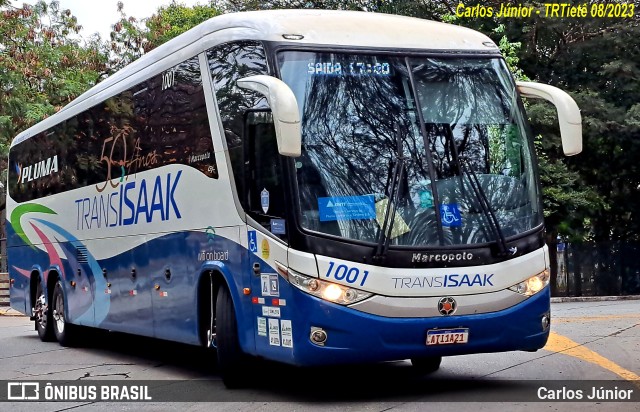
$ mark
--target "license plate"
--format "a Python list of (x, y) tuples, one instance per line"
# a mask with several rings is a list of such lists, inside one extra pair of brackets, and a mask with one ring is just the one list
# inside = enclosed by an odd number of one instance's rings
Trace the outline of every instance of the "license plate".
[(461, 344), (468, 343), (469, 329), (465, 328), (461, 328), (457, 329), (436, 329), (427, 331), (426, 345), (436, 345), (457, 344)]

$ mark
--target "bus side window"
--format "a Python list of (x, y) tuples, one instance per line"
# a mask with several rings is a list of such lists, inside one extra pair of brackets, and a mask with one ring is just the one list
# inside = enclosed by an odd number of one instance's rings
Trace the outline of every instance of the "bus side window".
[(216, 100), (220, 114), (231, 165), (231, 170), (239, 200), (246, 212), (250, 210), (247, 200), (247, 189), (244, 185), (250, 179), (244, 175), (248, 161), (245, 157), (247, 153), (245, 139), (247, 134), (244, 129), (246, 121), (246, 113), (252, 110), (268, 108), (266, 100), (263, 96), (255, 92), (237, 87), (237, 80), (248, 76), (268, 73), (266, 57), (261, 43), (254, 41), (238, 41), (219, 45), (207, 51), (208, 60), (213, 82)]
[(286, 231), (284, 226), (285, 210), (285, 202), (282, 171), (282, 157), (278, 151), (276, 136), (272, 115), (269, 111), (247, 111), (245, 115), (245, 125), (244, 148), (246, 161), (245, 166), (245, 182), (247, 213), (264, 227), (282, 239), (286, 239)]

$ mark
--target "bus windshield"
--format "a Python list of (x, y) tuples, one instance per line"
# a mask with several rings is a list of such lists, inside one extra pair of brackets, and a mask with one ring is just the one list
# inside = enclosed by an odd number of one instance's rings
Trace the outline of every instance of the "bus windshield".
[[(415, 57), (381, 54), (359, 54), (301, 51), (283, 51), (277, 55), (282, 80), (290, 86), (297, 98), (302, 121), (302, 155), (295, 159), (300, 223), (307, 230), (364, 242), (377, 242), (385, 218), (389, 221), (388, 243), (393, 246), (435, 246), (472, 244), (500, 241), (495, 237), (512, 237), (542, 225), (539, 190), (535, 174), (532, 141), (515, 88), (515, 83), (502, 59), (490, 57)], [(397, 174), (400, 160), (403, 171)]]

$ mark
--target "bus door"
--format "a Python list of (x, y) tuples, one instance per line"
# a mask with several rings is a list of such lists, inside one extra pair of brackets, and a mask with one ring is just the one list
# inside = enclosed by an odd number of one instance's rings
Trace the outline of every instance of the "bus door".
[(286, 265), (287, 259), (287, 226), (285, 218), (285, 190), (283, 178), (283, 164), (285, 160), (278, 152), (275, 130), (270, 111), (247, 111), (245, 118), (245, 171), (246, 209), (249, 223), (247, 233), (251, 279), (253, 318), (257, 352), (276, 351), (282, 347), (281, 322), (284, 308), (280, 303), (287, 303), (280, 287), (284, 280), (276, 271), (276, 261)]

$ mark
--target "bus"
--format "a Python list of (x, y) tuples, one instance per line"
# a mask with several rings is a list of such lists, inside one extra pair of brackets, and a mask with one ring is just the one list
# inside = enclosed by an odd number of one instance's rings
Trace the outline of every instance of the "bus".
[(550, 85), (515, 81), (494, 41), (482, 34), (463, 27), (415, 18), (355, 11), (275, 10), (218, 15), (150, 52), (87, 91), (55, 114), (17, 135), (10, 146), (7, 209), (11, 308), (30, 316), (41, 340), (77, 346), (89, 330), (96, 328), (203, 346), (216, 352), (220, 376), (228, 388), (246, 385), (246, 366), (259, 359), (304, 366), (408, 360), (418, 373), (438, 370), (442, 357), (478, 353), (539, 350), (546, 344), (550, 329), (549, 252), (545, 242), (541, 194), (533, 139), (521, 97), (544, 98), (556, 106), (564, 153), (571, 156), (582, 151), (580, 110), (568, 94)]

